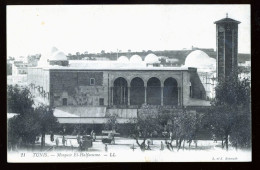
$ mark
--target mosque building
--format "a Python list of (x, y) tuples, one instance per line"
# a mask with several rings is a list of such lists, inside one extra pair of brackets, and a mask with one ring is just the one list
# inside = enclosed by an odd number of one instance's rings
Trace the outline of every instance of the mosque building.
[[(28, 84), (34, 96), (36, 101), (52, 106), (54, 109), (54, 114), (60, 123), (69, 124), (104, 124), (107, 120), (107, 116), (113, 114), (118, 115), (118, 123), (125, 123), (132, 118), (136, 118), (139, 110), (143, 104), (173, 108), (210, 106), (210, 99), (215, 98), (214, 89), (216, 84), (216, 80), (221, 80), (237, 67), (237, 24), (240, 22), (227, 18), (215, 22), (217, 25), (217, 60), (209, 56), (204, 52), (200, 50), (193, 50), (186, 58), (185, 63), (182, 67), (164, 66), (160, 64), (159, 57), (152, 53), (144, 57), (135, 54), (130, 57), (121, 56), (116, 60), (68, 60), (66, 55), (55, 47), (51, 49), (49, 54), (43, 55), (40, 60), (37, 67), (28, 67)], [(227, 36), (221, 37), (223, 31)], [(233, 43), (229, 47), (229, 41)]]
[(28, 68), (28, 83), (36, 101), (55, 107), (54, 114), (61, 123), (89, 123), (100, 124), (106, 121), (105, 117), (109, 114), (115, 114), (119, 115), (119, 122), (124, 123), (130, 118), (136, 117), (138, 110), (143, 104), (154, 105), (159, 105), (171, 108), (187, 107), (192, 106), (209, 106), (209, 101), (206, 101), (206, 92), (197, 72), (197, 69), (192, 67), (162, 67), (157, 56), (153, 54), (149, 54), (143, 59), (138, 55), (134, 55), (129, 59), (125, 56), (121, 56), (115, 61), (81, 60), (67, 60), (66, 55), (53, 46), (49, 55), (42, 56), (37, 67), (32, 67)]

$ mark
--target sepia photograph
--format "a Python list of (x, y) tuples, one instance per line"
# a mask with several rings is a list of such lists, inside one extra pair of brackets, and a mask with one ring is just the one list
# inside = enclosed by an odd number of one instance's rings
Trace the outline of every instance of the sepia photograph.
[(251, 6), (247, 4), (163, 5), (155, 5), (6, 5), (7, 70), (7, 163), (62, 162), (252, 162), (251, 74)]

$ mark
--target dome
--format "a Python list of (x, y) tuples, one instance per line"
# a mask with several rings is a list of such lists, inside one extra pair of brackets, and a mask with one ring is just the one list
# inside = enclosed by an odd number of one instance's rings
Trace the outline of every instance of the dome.
[(51, 50), (51, 54), (55, 53), (55, 52), (59, 50), (55, 47), (52, 47)]
[(50, 51), (48, 52), (45, 51), (41, 57), (38, 63), (38, 66), (47, 66), (49, 65), (49, 61), (66, 61), (67, 59), (66, 55), (61, 51), (59, 51), (56, 47), (52, 47)]
[(125, 63), (129, 62), (129, 59), (125, 56), (120, 56), (117, 60), (118, 62)]
[(137, 63), (142, 62), (142, 58), (138, 55), (134, 55), (130, 58), (130, 62), (135, 63)]
[(215, 59), (210, 57), (204, 52), (200, 50), (196, 50), (192, 52), (186, 57), (185, 64), (186, 67), (194, 67), (200, 69), (216, 69), (216, 61)]
[(49, 59), (51, 61), (58, 61), (56, 60), (62, 61), (67, 60), (67, 59), (66, 55), (62, 52), (60, 51), (56, 51), (56, 53), (55, 51)]
[(150, 53), (152, 54), (149, 54), (146, 56), (144, 61), (147, 63), (159, 63), (159, 61), (158, 57), (154, 54)]

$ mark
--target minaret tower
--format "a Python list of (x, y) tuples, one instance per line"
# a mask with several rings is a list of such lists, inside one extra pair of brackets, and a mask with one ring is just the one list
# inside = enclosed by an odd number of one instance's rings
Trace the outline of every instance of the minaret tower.
[(228, 18), (228, 14), (226, 14), (226, 18), (224, 18), (213, 23), (216, 24), (216, 41), (217, 61), (217, 78), (218, 82), (225, 80), (228, 76), (232, 73), (237, 76), (237, 68), (238, 62), (237, 64), (238, 48), (238, 26), (241, 22), (234, 20), (235, 19)]

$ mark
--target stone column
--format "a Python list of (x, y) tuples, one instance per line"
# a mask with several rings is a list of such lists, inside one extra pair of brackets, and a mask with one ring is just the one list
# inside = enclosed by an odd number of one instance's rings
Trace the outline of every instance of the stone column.
[(146, 106), (147, 102), (147, 87), (145, 85), (144, 90), (145, 94), (144, 92), (145, 95), (144, 96), (144, 103)]
[(181, 87), (178, 87), (178, 106), (181, 106)]
[(111, 106), (113, 106), (113, 87), (111, 87)]
[(130, 106), (130, 87), (128, 87), (128, 106)]
[(163, 106), (163, 91), (164, 87), (162, 85), (161, 90), (161, 106)]

